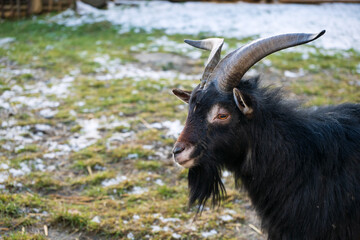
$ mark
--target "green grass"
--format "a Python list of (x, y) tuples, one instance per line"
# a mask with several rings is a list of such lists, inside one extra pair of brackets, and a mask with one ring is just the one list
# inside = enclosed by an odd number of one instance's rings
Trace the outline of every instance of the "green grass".
[(135, 167), (138, 169), (143, 170), (150, 170), (154, 171), (160, 169), (161, 169), (162, 165), (160, 162), (156, 161), (138, 161), (135, 163)]
[(112, 161), (115, 162), (120, 161), (126, 159), (136, 159), (147, 158), (154, 153), (153, 152), (153, 151), (146, 149), (144, 149), (141, 145), (133, 144), (124, 144), (117, 148), (112, 150), (111, 151), (110, 153)]
[(17, 150), (16, 153), (18, 154), (26, 152), (37, 152), (39, 150), (37, 145), (26, 145), (28, 146), (24, 146), (24, 147)]
[(112, 178), (116, 175), (112, 172), (107, 171), (103, 172), (99, 172), (91, 175), (75, 178), (77, 179), (70, 180), (71, 185), (75, 186), (82, 185), (99, 185), (103, 180)]
[(20, 232), (11, 233), (11, 234), (7, 236), (4, 236), (3, 240), (44, 240), (48, 239), (43, 235), (39, 234), (31, 234)]

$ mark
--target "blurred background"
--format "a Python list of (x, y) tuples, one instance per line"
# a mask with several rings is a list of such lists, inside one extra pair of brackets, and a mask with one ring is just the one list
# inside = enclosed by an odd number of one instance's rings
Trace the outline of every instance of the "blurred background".
[(226, 38), (222, 56), (256, 38), (291, 32), (319, 32), (326, 28), (326, 34), (313, 43), (289, 49), (272, 55), (259, 62), (249, 71), (249, 75), (261, 75), (262, 85), (281, 86), (287, 93), (287, 98), (301, 101), (305, 107), (360, 101), (360, 0), (292, 0), (241, 2), (234, 1), (200, 2), (170, 1), (42, 0), (0, 0), (0, 235), (2, 239), (266, 239), (244, 189), (235, 189), (231, 173), (224, 170), (223, 178), (228, 194), (221, 206), (214, 209), (206, 206), (203, 213), (194, 221), (197, 209), (187, 207), (187, 171), (174, 164), (171, 154), (172, 147), (186, 120), (187, 106), (170, 93), (172, 88), (181, 88), (190, 90), (198, 84), (209, 53), (183, 44), (183, 39), (201, 39), (211, 37)]

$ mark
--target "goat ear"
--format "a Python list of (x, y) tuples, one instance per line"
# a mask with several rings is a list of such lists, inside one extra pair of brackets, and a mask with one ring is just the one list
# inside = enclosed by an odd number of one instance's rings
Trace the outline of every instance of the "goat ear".
[(174, 95), (176, 95), (178, 98), (186, 103), (189, 103), (190, 96), (192, 92), (193, 91), (189, 91), (178, 89), (173, 89), (172, 91)]
[(236, 104), (239, 109), (245, 116), (249, 118), (252, 117), (253, 110), (252, 106), (251, 97), (248, 95), (242, 92), (236, 88), (234, 88), (233, 91), (233, 96)]

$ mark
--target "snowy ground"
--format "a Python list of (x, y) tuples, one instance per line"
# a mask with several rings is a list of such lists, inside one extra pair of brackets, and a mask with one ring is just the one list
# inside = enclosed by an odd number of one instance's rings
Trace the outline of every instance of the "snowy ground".
[[(277, 34), (293, 32), (310, 32), (317, 33), (324, 29), (327, 31), (326, 36), (315, 42), (316, 46), (327, 48), (346, 49), (354, 48), (360, 50), (360, 4), (343, 4), (339, 3), (331, 4), (306, 5), (302, 4), (253, 4), (240, 2), (236, 3), (212, 3), (190, 2), (176, 4), (162, 1), (124, 1), (124, 5), (118, 6), (109, 3), (109, 10), (97, 10), (79, 2), (79, 12), (83, 15), (74, 21), (74, 12), (70, 10), (52, 18), (52, 21), (70, 26), (77, 26), (82, 24), (106, 20), (122, 26), (121, 32), (125, 32), (133, 28), (142, 29), (149, 31), (153, 29), (162, 29), (171, 34), (177, 33), (194, 35), (203, 32), (210, 33), (218, 37), (231, 37), (240, 38), (256, 36), (265, 37)], [(132, 7), (124, 6), (130, 3)]]

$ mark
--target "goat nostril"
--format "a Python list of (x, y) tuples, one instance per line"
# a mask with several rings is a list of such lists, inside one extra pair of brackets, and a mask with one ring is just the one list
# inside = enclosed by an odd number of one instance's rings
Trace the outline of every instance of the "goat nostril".
[(182, 152), (185, 148), (186, 147), (180, 146), (175, 146), (173, 150), (173, 154), (176, 155)]

